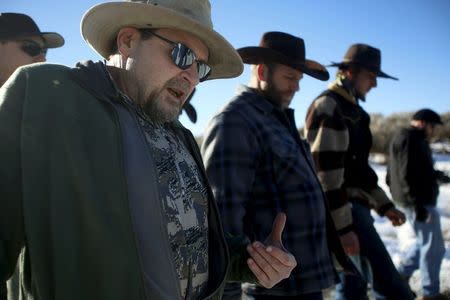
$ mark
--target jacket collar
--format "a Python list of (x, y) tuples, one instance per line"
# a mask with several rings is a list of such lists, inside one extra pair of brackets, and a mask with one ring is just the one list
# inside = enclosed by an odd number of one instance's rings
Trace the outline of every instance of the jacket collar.
[(98, 98), (101, 100), (109, 102), (110, 101), (118, 101), (121, 97), (121, 93), (116, 87), (112, 79), (103, 62), (94, 62), (89, 60), (89, 61), (80, 62), (76, 64), (76, 67), (71, 69), (71, 74), (72, 78)]
[(260, 93), (255, 89), (244, 85), (238, 86), (237, 92), (238, 96), (242, 96), (248, 92), (249, 96), (244, 98), (247, 99), (251, 105), (266, 114), (270, 114), (274, 112), (274, 111), (285, 112), (289, 114), (293, 114), (294, 110), (290, 108), (283, 109), (276, 106)]
[(329, 89), (334, 92), (338, 94), (348, 101), (355, 105), (359, 104), (358, 103), (357, 99), (349, 89), (345, 88), (341, 78), (337, 77), (333, 82), (328, 85)]

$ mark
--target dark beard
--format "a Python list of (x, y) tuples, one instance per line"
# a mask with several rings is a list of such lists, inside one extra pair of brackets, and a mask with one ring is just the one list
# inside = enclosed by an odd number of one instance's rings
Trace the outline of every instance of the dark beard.
[(283, 102), (281, 95), (282, 92), (275, 87), (273, 83), (272, 76), (273, 75), (269, 72), (267, 80), (267, 85), (264, 91), (263, 89), (262, 92), (265, 98), (275, 106), (280, 107), (282, 106), (282, 102)]

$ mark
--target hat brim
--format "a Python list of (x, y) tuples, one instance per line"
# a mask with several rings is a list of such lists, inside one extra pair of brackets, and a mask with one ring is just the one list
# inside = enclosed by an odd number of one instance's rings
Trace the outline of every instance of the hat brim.
[(211, 73), (208, 79), (227, 78), (239, 76), (243, 70), (242, 60), (230, 43), (214, 30), (194, 20), (172, 10), (159, 6), (150, 5), (145, 3), (129, 2), (110, 2), (97, 5), (93, 7), (85, 13), (81, 22), (81, 34), (88, 44), (105, 59), (109, 58), (114, 40), (117, 34), (120, 29), (127, 26), (139, 28), (164, 28), (177, 29), (192, 34), (198, 38), (206, 45), (209, 50), (209, 54), (208, 63), (211, 67)]
[(41, 37), (44, 41), (44, 47), (47, 48), (57, 48), (63, 46), (65, 42), (64, 38), (59, 34), (55, 32), (24, 32), (19, 35), (9, 36), (4, 37), (2, 38), (13, 39), (22, 38), (33, 37), (37, 37), (37, 36)]
[(315, 61), (306, 59), (304, 62), (296, 62), (289, 58), (283, 54), (275, 50), (269, 48), (261, 47), (244, 47), (237, 50), (242, 59), (244, 63), (249, 64), (253, 64), (274, 63), (278, 63), (289, 66), (295, 69), (299, 70), (308, 75), (312, 77), (320, 80), (325, 81), (329, 79), (329, 74), (325, 67), (319, 63)]
[(196, 123), (197, 119), (197, 114), (195, 109), (193, 105), (189, 103), (188, 103), (183, 106), (183, 109), (186, 113), (189, 119), (192, 123)]
[[(398, 78), (392, 76), (387, 74), (380, 70), (372, 70), (376, 72), (377, 77), (390, 79), (394, 80), (398, 80)], [(344, 62), (336, 63), (338, 62), (333, 62), (329, 65), (327, 66), (332, 67), (344, 67), (349, 65), (352, 64), (348, 62)], [(355, 63), (353, 64), (357, 65), (359, 64)], [(362, 66), (363, 68), (365, 67), (363, 66)]]
[(64, 38), (59, 34), (54, 32), (42, 32), (41, 35), (44, 40), (45, 46), (47, 48), (57, 48), (63, 46), (65, 42)]

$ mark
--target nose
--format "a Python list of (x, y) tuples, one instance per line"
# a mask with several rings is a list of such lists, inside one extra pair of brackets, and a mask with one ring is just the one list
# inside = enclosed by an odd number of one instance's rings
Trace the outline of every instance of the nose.
[(294, 81), (292, 88), (295, 92), (298, 92), (300, 89), (300, 81)]
[(33, 61), (36, 62), (46, 62), (46, 58), (45, 54), (40, 54), (37, 56), (33, 57)]
[(198, 71), (197, 63), (193, 63), (190, 67), (182, 71), (182, 73), (183, 79), (184, 79), (189, 82), (192, 86), (196, 86), (199, 82), (199, 78)]

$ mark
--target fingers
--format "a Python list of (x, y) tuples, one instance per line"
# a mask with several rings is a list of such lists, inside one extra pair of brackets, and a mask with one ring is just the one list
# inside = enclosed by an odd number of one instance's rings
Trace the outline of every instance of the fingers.
[(264, 272), (257, 264), (253, 259), (249, 258), (247, 261), (247, 264), (255, 276), (259, 284), (266, 288), (271, 288), (274, 286), (267, 275)]
[(388, 215), (387, 216), (391, 222), (393, 226), (399, 226), (405, 223), (406, 219), (404, 214), (401, 212), (397, 210), (394, 210)]
[(247, 246), (247, 250), (251, 257), (247, 262), (249, 267), (257, 278), (260, 284), (267, 288), (269, 288), (276, 284), (283, 279), (289, 277), (291, 272), (296, 265), (296, 260), (292, 255), (277, 248), (273, 247), (266, 248), (259, 241)]
[(274, 258), (282, 264), (287, 267), (291, 267), (294, 268), (298, 265), (297, 264), (295, 257), (291, 254), (290, 253), (276, 247), (270, 246), (269, 245), (266, 249), (267, 254), (268, 253)]
[(352, 231), (349, 232), (341, 236), (340, 237), (341, 243), (344, 250), (347, 255), (358, 255), (360, 251), (359, 241), (357, 235)]
[(274, 221), (271, 233), (270, 232), (269, 238), (270, 240), (279, 242), (281, 245), (282, 233), (283, 231), (285, 226), (286, 220), (286, 214), (282, 213), (278, 213)]
[(360, 253), (360, 249), (359, 249), (358, 245), (353, 245), (349, 246), (345, 246), (344, 248), (344, 252), (348, 255), (358, 255)]

